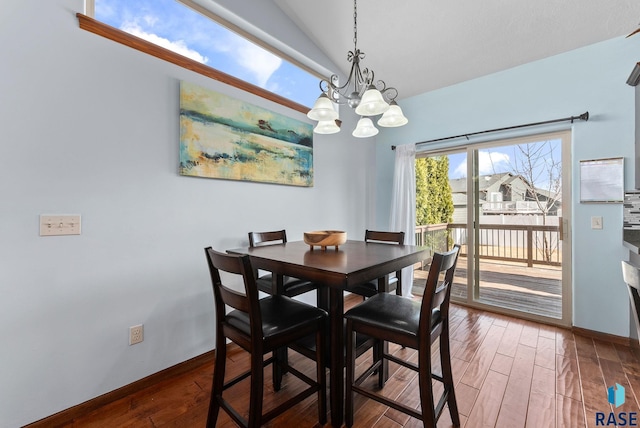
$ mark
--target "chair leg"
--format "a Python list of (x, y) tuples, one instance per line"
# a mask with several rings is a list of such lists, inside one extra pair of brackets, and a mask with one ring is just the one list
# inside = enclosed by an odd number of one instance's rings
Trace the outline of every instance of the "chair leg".
[(272, 367), (272, 374), (274, 391), (280, 391), (282, 382), (283, 375), (288, 371), (288, 348), (279, 348), (272, 352), (274, 360)]
[[(223, 340), (218, 342), (215, 354), (214, 375), (212, 384), (211, 395), (206, 426), (209, 428), (215, 427), (220, 408), (220, 404), (217, 398), (222, 396), (224, 386), (224, 382), (226, 362), (226, 347)], [(218, 330), (218, 335), (221, 335)]]
[(348, 428), (352, 427), (353, 423), (354, 403), (354, 395), (352, 387), (353, 387), (355, 367), (355, 358), (354, 345), (356, 333), (353, 331), (352, 322), (349, 318), (346, 324), (346, 334), (345, 338), (346, 350), (346, 371), (345, 388), (346, 386), (345, 395), (345, 423)]
[(425, 428), (430, 427), (435, 427), (437, 421), (435, 413), (433, 392), (431, 370), (432, 372), (431, 357), (430, 351), (428, 348), (427, 352), (421, 352), (419, 358), (419, 385), (421, 405), (422, 420)]
[(385, 373), (384, 366), (385, 362), (383, 359), (383, 354), (385, 350), (385, 345), (383, 341), (376, 339), (372, 349), (373, 355), (374, 364), (380, 362), (380, 364), (376, 371), (378, 375), (378, 388), (382, 389), (387, 381), (386, 377), (389, 373)]
[(450, 346), (448, 330), (448, 324), (444, 324), (443, 331), (440, 337), (440, 355), (444, 388), (447, 395), (447, 402), (453, 426), (458, 427), (460, 426), (460, 421), (455, 392), (450, 355)]
[(326, 389), (326, 380), (325, 357), (325, 336), (322, 332), (324, 328), (324, 322), (321, 321), (316, 334), (316, 352), (317, 382), (319, 383), (318, 400), (319, 423), (322, 425), (326, 424), (327, 418)]
[(261, 426), (263, 395), (263, 357), (262, 352), (253, 352), (251, 355), (251, 370), (250, 393), (249, 407), (248, 424), (248, 428), (257, 428)]

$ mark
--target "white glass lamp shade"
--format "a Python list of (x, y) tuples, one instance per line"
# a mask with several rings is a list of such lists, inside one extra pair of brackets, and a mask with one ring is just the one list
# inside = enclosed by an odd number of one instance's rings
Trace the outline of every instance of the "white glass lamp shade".
[(334, 120), (338, 118), (338, 114), (334, 108), (332, 101), (328, 97), (324, 92), (318, 98), (314, 104), (313, 108), (307, 113), (307, 117), (313, 120), (320, 121), (325, 121)]
[(395, 101), (392, 101), (389, 108), (376, 123), (380, 126), (387, 127), (397, 127), (402, 126), (408, 123), (408, 119), (403, 115), (401, 108), (397, 105)]
[(317, 126), (314, 129), (314, 133), (321, 134), (332, 134), (336, 133), (340, 131), (340, 127), (337, 125), (335, 120), (329, 120), (325, 121), (323, 120), (318, 122)]
[(361, 116), (375, 116), (384, 113), (389, 108), (389, 104), (384, 100), (382, 94), (372, 85), (370, 85), (363, 95), (361, 101), (354, 111)]
[(355, 137), (359, 138), (363, 138), (370, 137), (376, 135), (379, 131), (373, 124), (370, 118), (361, 118), (358, 122), (356, 127), (352, 134)]

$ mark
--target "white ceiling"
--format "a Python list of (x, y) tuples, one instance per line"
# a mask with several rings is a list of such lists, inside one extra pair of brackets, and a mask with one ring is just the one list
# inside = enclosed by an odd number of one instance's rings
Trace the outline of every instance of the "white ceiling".
[[(358, 48), (367, 54), (360, 66), (375, 70), (375, 77), (399, 89), (399, 99), (447, 86), (616, 37), (625, 36), (638, 28), (640, 20), (640, 0), (360, 0), (358, 4)], [(347, 52), (353, 49), (353, 2), (349, 0), (274, 0), (279, 7), (295, 22), (344, 73), (348, 72)]]

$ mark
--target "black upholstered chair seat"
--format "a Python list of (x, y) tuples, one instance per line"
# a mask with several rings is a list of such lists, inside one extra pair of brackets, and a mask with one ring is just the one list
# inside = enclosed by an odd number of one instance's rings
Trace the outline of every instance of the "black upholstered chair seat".
[[(378, 292), (378, 285), (377, 280), (365, 283), (359, 284), (348, 289), (348, 291), (365, 297), (370, 297), (375, 296)], [(388, 281), (390, 290), (396, 288), (398, 280), (395, 276), (391, 276)]]
[[(398, 334), (417, 339), (419, 330), (421, 306), (421, 302), (388, 293), (380, 293), (368, 299), (361, 304), (353, 308), (349, 312), (349, 317), (356, 322), (363, 322), (377, 328), (384, 329), (394, 334)], [(433, 309), (431, 319), (431, 327), (438, 324), (441, 318), (439, 309)]]
[[(327, 316), (326, 311), (309, 305), (303, 304), (285, 296), (275, 295), (258, 300), (262, 318), (262, 326), (264, 339), (269, 339), (277, 335), (281, 335), (291, 333), (292, 331), (302, 329), (309, 325), (315, 325), (320, 320)], [(235, 310), (228, 313), (226, 317), (228, 324), (238, 329), (247, 334), (250, 334), (250, 330), (249, 317), (247, 313)], [(310, 342), (315, 344), (315, 338), (310, 336)]]
[[(309, 281), (287, 276), (283, 276), (284, 294), (291, 297), (317, 289), (317, 285)], [(269, 273), (259, 277), (256, 281), (258, 289), (263, 292), (268, 294), (272, 294), (272, 287), (273, 275)]]
[[(316, 346), (314, 338), (310, 335), (298, 340), (293, 344), (290, 347), (298, 352), (312, 359), (316, 351)], [(375, 345), (375, 341), (368, 336), (360, 333), (356, 333), (356, 337), (354, 341), (356, 348), (357, 357), (361, 355), (366, 351)], [(330, 364), (330, 348), (328, 344), (325, 348), (325, 361), (328, 368)], [(346, 333), (346, 320), (344, 320), (344, 328)], [(344, 354), (346, 357), (346, 347), (344, 350)]]

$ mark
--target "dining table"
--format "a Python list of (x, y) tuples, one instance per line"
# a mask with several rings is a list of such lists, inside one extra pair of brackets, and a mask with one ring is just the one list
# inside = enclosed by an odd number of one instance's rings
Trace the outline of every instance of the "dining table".
[(345, 343), (343, 322), (344, 306), (344, 291), (355, 285), (371, 281), (378, 280), (378, 292), (388, 292), (388, 276), (392, 273), (425, 260), (428, 255), (428, 248), (422, 246), (376, 243), (354, 240), (349, 240), (337, 247), (313, 247), (302, 241), (292, 241), (280, 244), (231, 249), (226, 252), (237, 254), (249, 254), (253, 268), (273, 272), (273, 294), (281, 294), (283, 289), (283, 275), (312, 281), (322, 288), (318, 296), (327, 296), (319, 298), (317, 304), (329, 313), (329, 367), (331, 423), (332, 427), (340, 427), (344, 419), (344, 391)]

